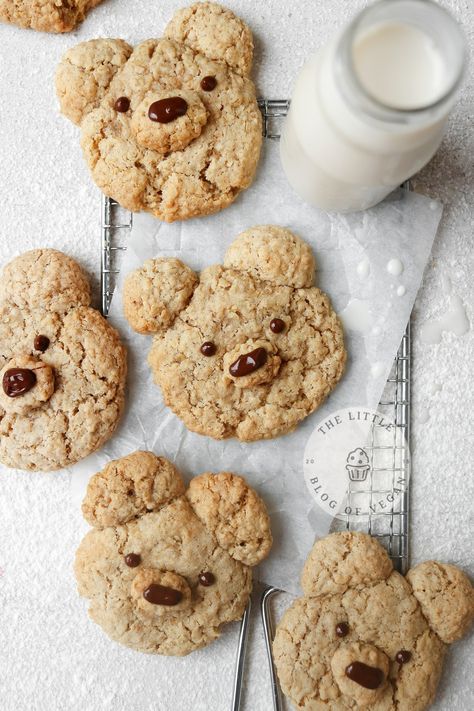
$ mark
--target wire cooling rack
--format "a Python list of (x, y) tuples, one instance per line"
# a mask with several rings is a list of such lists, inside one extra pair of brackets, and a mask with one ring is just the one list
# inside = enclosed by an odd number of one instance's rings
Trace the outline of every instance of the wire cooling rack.
[[(349, 514), (343, 519), (336, 519), (332, 530), (356, 530), (363, 531), (377, 538), (384, 545), (392, 559), (395, 568), (404, 574), (408, 568), (409, 542), (409, 485), (410, 405), (411, 401), (410, 380), (411, 342), (409, 325), (399, 348), (378, 409), (381, 414), (387, 416), (395, 424), (390, 442), (378, 443), (377, 424), (372, 429), (372, 440), (367, 450), (370, 462), (369, 485), (370, 504), (378, 498), (391, 496), (393, 500), (385, 510), (374, 513), (370, 505), (367, 515), (355, 518)], [(101, 306), (104, 316), (108, 315), (117, 276), (120, 271), (121, 255), (127, 248), (127, 238), (133, 226), (133, 215), (119, 206), (113, 199), (104, 196), (102, 200), (101, 223)], [(283, 704), (272, 655), (272, 644), (274, 629), (271, 611), (271, 597), (281, 591), (272, 587), (266, 587), (261, 597), (260, 608), (272, 683), (273, 706), (275, 711), (281, 711)], [(281, 122), (288, 112), (289, 100), (262, 100), (258, 102), (263, 118), (263, 136), (274, 141), (280, 138)], [(250, 617), (250, 603), (241, 624), (233, 689), (232, 711), (240, 710), (244, 672), (244, 664)], [(347, 493), (348, 508), (355, 504), (360, 491), (356, 484), (349, 482)], [(399, 481), (404, 481), (402, 493), (394, 498), (392, 493), (400, 487)]]

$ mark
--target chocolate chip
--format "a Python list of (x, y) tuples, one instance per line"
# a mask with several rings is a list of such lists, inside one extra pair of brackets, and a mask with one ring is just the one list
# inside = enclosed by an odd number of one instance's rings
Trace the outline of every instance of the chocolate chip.
[(395, 658), (397, 662), (401, 665), (408, 663), (411, 660), (412, 656), (411, 652), (410, 652), (406, 650), (401, 650), (399, 651), (398, 651)]
[(33, 388), (37, 380), (36, 375), (33, 370), (22, 368), (13, 368), (5, 371), (3, 378), (3, 390), (8, 397), (17, 397), (23, 395)]
[(341, 622), (336, 625), (336, 635), (341, 638), (346, 637), (349, 633), (349, 625), (345, 622)]
[(139, 566), (141, 562), (141, 558), (140, 554), (132, 553), (130, 553), (124, 556), (124, 560), (127, 566), (133, 568)]
[(270, 328), (273, 333), (281, 333), (285, 328), (285, 323), (282, 319), (276, 318), (275, 318), (271, 320), (270, 324)]
[(152, 584), (143, 591), (143, 596), (147, 602), (158, 605), (175, 606), (180, 602), (183, 596), (181, 591), (168, 587), (157, 584)]
[(117, 112), (124, 113), (128, 111), (130, 107), (130, 101), (128, 97), (122, 96), (117, 99), (115, 103), (115, 109)]
[(204, 91), (209, 92), (214, 90), (217, 85), (217, 81), (215, 77), (213, 76), (207, 76), (202, 79), (201, 83), (201, 87)]
[(182, 97), (169, 97), (153, 102), (149, 108), (148, 115), (151, 121), (167, 124), (186, 114), (188, 106), (187, 102)]
[(50, 339), (47, 336), (43, 335), (37, 335), (34, 340), (34, 349), (41, 352), (45, 352), (48, 348), (50, 343)]
[(201, 572), (198, 577), (199, 583), (202, 585), (206, 587), (213, 585), (215, 582), (215, 576), (210, 572)]
[(360, 662), (356, 661), (347, 666), (345, 670), (345, 673), (348, 678), (367, 689), (375, 690), (384, 682), (384, 674), (382, 670), (376, 667), (372, 667)]
[(230, 374), (235, 377), (241, 377), (252, 373), (263, 366), (267, 360), (267, 352), (265, 348), (261, 347), (241, 356), (229, 366), (229, 370)]
[(217, 349), (214, 343), (212, 342), (204, 342), (201, 347), (200, 350), (202, 354), (208, 357), (212, 356), (216, 353)]

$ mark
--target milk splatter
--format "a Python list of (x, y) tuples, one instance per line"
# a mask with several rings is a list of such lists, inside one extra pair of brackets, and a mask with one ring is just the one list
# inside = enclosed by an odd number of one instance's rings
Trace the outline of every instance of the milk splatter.
[(371, 328), (373, 320), (372, 316), (370, 312), (369, 302), (357, 299), (351, 299), (343, 311), (339, 314), (345, 328), (356, 331), (365, 332)]

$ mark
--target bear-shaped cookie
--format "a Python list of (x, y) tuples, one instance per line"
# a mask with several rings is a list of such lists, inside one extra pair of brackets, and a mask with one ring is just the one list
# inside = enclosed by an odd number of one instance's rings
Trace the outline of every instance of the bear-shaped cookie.
[(96, 184), (109, 196), (131, 211), (145, 210), (168, 222), (216, 212), (232, 203), (239, 192), (252, 182), (259, 156), (262, 138), (262, 122), (253, 84), (249, 77), (253, 53), (253, 40), (249, 28), (230, 11), (214, 3), (199, 3), (178, 11), (166, 28), (164, 38), (147, 40), (134, 48), (120, 39), (97, 39), (81, 43), (66, 52), (57, 70), (56, 87), (62, 113), (81, 127), (83, 153)]
[(100, 447), (113, 433), (123, 409), (126, 372), (126, 353), (117, 333), (96, 309), (90, 308), (90, 288), (87, 278), (77, 263), (65, 254), (52, 249), (38, 249), (27, 252), (16, 258), (5, 267), (0, 282), (0, 461), (8, 466), (28, 470), (56, 470), (75, 463)]
[(282, 688), (298, 710), (311, 711), (352, 711), (365, 708), (371, 711), (423, 711), (434, 699), (447, 645), (460, 638), (468, 629), (474, 617), (474, 591), (467, 576), (455, 566), (429, 561), (415, 566), (404, 577), (395, 571), (385, 549), (373, 538), (363, 533), (341, 532), (332, 534), (315, 543), (304, 566), (301, 580), (304, 596), (297, 599), (285, 613), (277, 628), (273, 649), (275, 663)]
[(209, 644), (219, 636), (222, 624), (241, 618), (249, 598), (252, 586), (252, 568), (266, 557), (272, 544), (269, 520), (263, 501), (242, 477), (226, 472), (216, 474), (206, 473), (193, 478), (187, 490), (180, 475), (171, 462), (150, 452), (139, 451), (110, 463), (90, 480), (82, 508), (86, 519), (93, 528), (83, 539), (76, 554), (75, 571), (80, 595), (90, 599), (89, 615), (114, 640), (142, 652), (169, 655), (184, 655)]
[(210, 266), (198, 275), (176, 258), (151, 259), (126, 277), (123, 293), (124, 314), (132, 327), (140, 333), (155, 333), (149, 359), (155, 381), (161, 388), (165, 402), (190, 430), (219, 439), (234, 437), (247, 441), (274, 437), (293, 430), (299, 422), (318, 407), (335, 386), (343, 373), (346, 356), (341, 325), (326, 295), (313, 285), (315, 262), (309, 246), (288, 230), (274, 226), (259, 226), (242, 233), (228, 248), (223, 265)]
[(0, 0), (0, 21), (11, 23), (24, 28), (30, 28), (41, 31), (56, 33), (61, 33), (70, 31), (85, 18), (86, 13), (103, 0)]

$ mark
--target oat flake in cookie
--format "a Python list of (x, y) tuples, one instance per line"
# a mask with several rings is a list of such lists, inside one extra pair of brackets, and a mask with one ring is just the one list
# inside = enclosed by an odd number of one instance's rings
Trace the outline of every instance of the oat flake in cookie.
[(342, 532), (333, 534), (315, 543), (306, 561), (301, 579), (304, 596), (296, 600), (285, 613), (278, 626), (273, 646), (274, 659), (282, 688), (296, 709), (307, 711), (351, 711), (368, 708), (372, 711), (424, 711), (434, 700), (447, 646), (465, 634), (474, 620), (474, 591), (467, 576), (456, 566), (430, 561), (416, 565), (404, 577), (394, 571), (387, 553), (376, 540), (362, 533)]
[(149, 260), (126, 278), (123, 294), (124, 313), (131, 326), (140, 333), (154, 334), (149, 360), (155, 381), (161, 388), (165, 402), (190, 430), (219, 439), (234, 437), (247, 441), (274, 437), (293, 430), (301, 420), (318, 408), (337, 384), (343, 373), (346, 357), (341, 324), (326, 295), (313, 285), (315, 263), (310, 247), (288, 230), (274, 226), (259, 226), (242, 233), (229, 247), (222, 265), (210, 266), (198, 275), (177, 259), (163, 258)]
[(56, 33), (68, 32), (73, 29), (84, 19), (87, 12), (103, 0), (0, 0), (0, 21), (11, 23), (24, 28), (30, 28), (41, 31)]
[(264, 503), (240, 476), (226, 472), (216, 474), (206, 473), (193, 478), (187, 490), (179, 473), (169, 461), (150, 452), (137, 452), (110, 463), (90, 480), (82, 508), (85, 518), (93, 528), (82, 541), (76, 554), (75, 571), (80, 595), (90, 600), (89, 615), (115, 641), (142, 652), (182, 656), (207, 645), (220, 636), (222, 624), (241, 618), (248, 601), (252, 586), (252, 568), (266, 557), (272, 544), (269, 520)]
[(213, 3), (199, 3), (190, 7), (178, 10), (169, 24), (162, 39), (150, 39), (133, 48), (121, 39), (99, 39), (83, 42), (68, 50), (59, 65), (56, 76), (56, 87), (62, 113), (81, 128), (81, 143), (84, 155), (94, 180), (104, 193), (115, 199), (125, 208), (135, 211), (145, 210), (168, 222), (213, 213), (231, 204), (241, 190), (250, 186), (256, 169), (262, 140), (262, 119), (256, 100), (254, 84), (249, 77), (253, 54), (252, 34), (244, 22), (224, 7)]
[(100, 447), (113, 433), (123, 409), (126, 372), (126, 353), (117, 333), (95, 309), (90, 308), (90, 286), (78, 263), (63, 253), (50, 249), (39, 249), (22, 254), (6, 266), (0, 279), (0, 461), (7, 466), (28, 470), (49, 471), (72, 465)]

